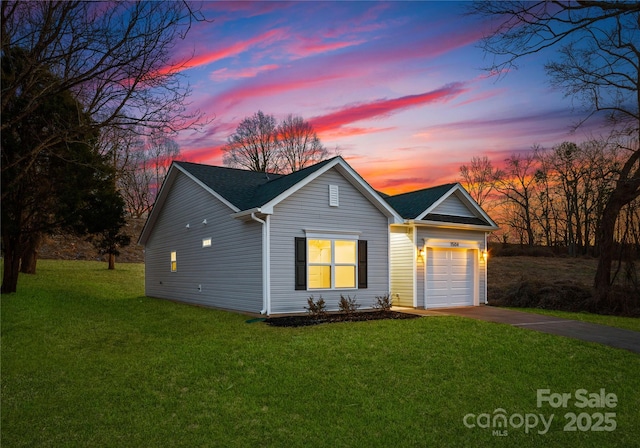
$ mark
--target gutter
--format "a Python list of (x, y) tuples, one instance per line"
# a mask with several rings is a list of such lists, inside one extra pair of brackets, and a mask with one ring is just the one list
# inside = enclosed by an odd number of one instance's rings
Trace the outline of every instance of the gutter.
[(428, 226), (438, 228), (443, 228), (463, 230), (473, 230), (492, 231), (500, 229), (496, 226), (486, 225), (471, 224), (453, 223), (442, 221), (416, 220), (411, 220), (407, 219), (404, 223), (409, 225), (424, 226)]
[(266, 215), (265, 220), (259, 218), (254, 214), (257, 212), (251, 212), (250, 218), (255, 221), (262, 224), (262, 267), (263, 303), (263, 307), (259, 314), (264, 315), (270, 315), (271, 311), (270, 307), (271, 303), (270, 292), (270, 262), (269, 264), (270, 256), (270, 215)]

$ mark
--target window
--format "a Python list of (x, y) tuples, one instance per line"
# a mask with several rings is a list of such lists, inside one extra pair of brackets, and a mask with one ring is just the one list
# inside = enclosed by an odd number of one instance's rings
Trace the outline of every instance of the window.
[(202, 241), (202, 248), (211, 247), (212, 243), (212, 238), (210, 237), (206, 238), (205, 237)]
[(177, 270), (177, 255), (176, 251), (172, 251), (171, 254), (171, 272), (176, 272)]
[(368, 288), (367, 240), (346, 237), (340, 238), (316, 234), (309, 238), (295, 237), (295, 290), (353, 288), (364, 289)]
[(308, 289), (356, 288), (357, 258), (357, 242), (353, 240), (308, 239)]

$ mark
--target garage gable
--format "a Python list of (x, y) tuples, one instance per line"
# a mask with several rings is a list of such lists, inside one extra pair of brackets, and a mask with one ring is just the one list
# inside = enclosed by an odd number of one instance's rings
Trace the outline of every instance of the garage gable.
[(439, 226), (451, 225), (462, 228), (472, 228), (480, 230), (490, 231), (499, 229), (496, 224), (459, 183), (453, 183), (388, 197), (385, 200), (408, 222)]

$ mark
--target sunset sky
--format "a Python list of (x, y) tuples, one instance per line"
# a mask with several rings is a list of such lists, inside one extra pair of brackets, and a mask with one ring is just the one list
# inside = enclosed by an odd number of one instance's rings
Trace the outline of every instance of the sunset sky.
[(241, 120), (260, 110), (280, 120), (290, 113), (311, 121), (325, 146), (332, 150), (338, 146), (340, 154), (376, 189), (392, 194), (459, 180), (459, 166), (474, 157), (486, 155), (498, 165), (512, 153), (528, 150), (534, 143), (549, 147), (567, 140), (582, 141), (600, 132), (594, 125), (571, 132), (572, 125), (585, 116), (580, 104), (551, 88), (543, 68), (554, 53), (541, 53), (523, 60), (518, 70), (498, 79), (481, 70), (492, 61), (477, 46), (486, 26), (475, 17), (464, 16), (464, 2), (206, 2), (203, 10), (212, 23), (198, 23), (177, 49), (178, 58), (193, 57), (183, 72), (192, 88), (191, 107), (203, 110), (212, 121), (201, 133), (183, 132), (178, 138), (184, 160), (222, 166), (222, 148)]

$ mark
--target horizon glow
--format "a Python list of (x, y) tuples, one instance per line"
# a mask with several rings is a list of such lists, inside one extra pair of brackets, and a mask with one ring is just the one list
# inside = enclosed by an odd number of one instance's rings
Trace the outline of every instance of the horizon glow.
[(191, 107), (203, 110), (212, 121), (202, 132), (184, 131), (177, 138), (183, 160), (222, 166), (222, 148), (241, 120), (261, 110), (281, 120), (292, 113), (312, 123), (320, 139), (331, 152), (334, 148), (377, 190), (393, 194), (459, 181), (459, 167), (475, 156), (486, 156), (498, 166), (511, 154), (529, 150), (535, 143), (547, 148), (567, 141), (581, 142), (603, 131), (596, 119), (573, 133), (573, 126), (586, 115), (559, 91), (551, 90), (543, 66), (555, 56), (549, 51), (522, 60), (519, 70), (495, 77), (480, 69), (487, 64), (482, 50), (477, 47), (486, 26), (476, 18), (462, 15), (465, 2), (418, 2), (206, 2), (203, 9), (212, 22), (196, 24), (176, 50), (176, 59), (189, 59), (182, 71), (192, 87)]

